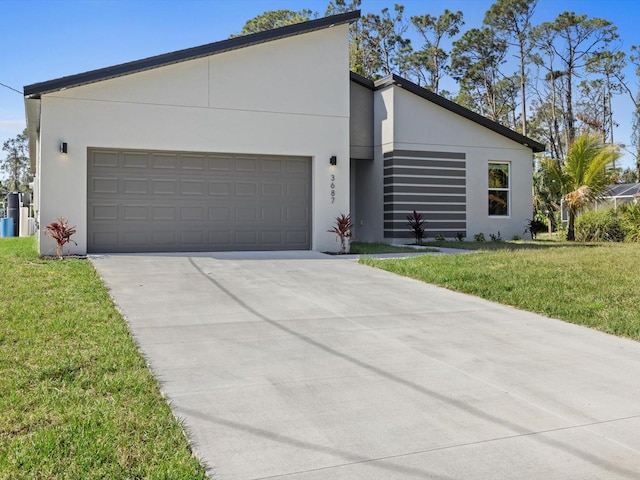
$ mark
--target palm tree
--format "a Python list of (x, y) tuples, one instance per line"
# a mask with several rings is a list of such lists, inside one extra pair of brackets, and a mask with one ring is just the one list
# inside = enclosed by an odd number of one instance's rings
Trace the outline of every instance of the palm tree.
[(603, 193), (608, 185), (612, 182), (614, 162), (622, 156), (617, 145), (603, 144), (600, 137), (588, 133), (584, 133), (575, 139), (567, 153), (564, 165), (560, 166), (554, 159), (548, 159), (545, 163), (543, 168), (548, 169), (549, 174), (563, 198), (569, 212), (569, 219), (567, 239), (571, 241), (575, 240), (575, 232), (574, 227), (576, 215), (582, 207), (593, 201)]

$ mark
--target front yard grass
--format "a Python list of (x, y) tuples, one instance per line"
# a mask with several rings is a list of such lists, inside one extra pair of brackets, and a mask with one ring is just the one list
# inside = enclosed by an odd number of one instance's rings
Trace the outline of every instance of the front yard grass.
[(0, 238), (0, 478), (15, 479), (98, 478), (206, 478), (204, 468), (192, 454), (181, 427), (171, 412), (129, 333), (126, 323), (116, 309), (91, 263), (87, 260), (69, 259), (58, 261), (38, 259), (34, 238)]
[(594, 328), (608, 333), (640, 340), (640, 310), (638, 302), (640, 298), (640, 244), (602, 244), (592, 245), (536, 242), (518, 247), (503, 243), (501, 248), (465, 255), (432, 255), (399, 259), (360, 259), (362, 263), (511, 306)]

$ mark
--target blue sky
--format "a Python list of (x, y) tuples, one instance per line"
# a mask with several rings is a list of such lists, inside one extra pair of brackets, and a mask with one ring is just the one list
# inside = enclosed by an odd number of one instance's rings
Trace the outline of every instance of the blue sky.
[[(0, 43), (0, 82), (21, 91), (25, 85), (225, 39), (231, 34), (239, 32), (247, 20), (267, 10), (308, 8), (323, 15), (329, 0), (1, 0), (0, 7), (2, 14), (2, 39)], [(640, 18), (640, 2), (633, 0), (539, 0), (534, 22), (552, 21), (560, 12), (567, 10), (612, 21), (618, 27), (622, 49), (627, 51), (632, 44), (640, 44), (640, 36), (637, 31)], [(493, 0), (395, 0), (405, 6), (406, 16), (425, 14), (439, 15), (445, 8), (464, 11), (465, 28), (478, 27)], [(23, 98), (21, 94), (0, 86), (0, 142), (22, 131), (25, 125)], [(615, 117), (620, 124), (615, 133), (615, 141), (630, 145), (632, 107), (627, 97), (619, 97), (614, 106)], [(393, 0), (363, 0), (361, 10), (378, 14), (383, 7), (393, 8)], [(628, 155), (623, 163), (631, 166), (631, 159)], [(633, 78), (633, 69), (628, 69), (627, 78)]]

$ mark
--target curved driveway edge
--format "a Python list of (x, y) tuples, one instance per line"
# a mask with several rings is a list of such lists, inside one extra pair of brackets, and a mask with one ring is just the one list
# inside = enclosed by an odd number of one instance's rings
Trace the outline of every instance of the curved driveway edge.
[(270, 254), (112, 255), (91, 258), (160, 382), (175, 414), (184, 421), (197, 454), (207, 464), (211, 478), (222, 479), (542, 479), (637, 479), (640, 471), (640, 343), (492, 303), (314, 251)]

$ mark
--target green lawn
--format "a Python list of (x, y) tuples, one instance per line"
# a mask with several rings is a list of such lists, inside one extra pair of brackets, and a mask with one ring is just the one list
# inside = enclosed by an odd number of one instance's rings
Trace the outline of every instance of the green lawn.
[(16, 479), (89, 478), (179, 478), (192, 479), (205, 478), (204, 469), (194, 456), (179, 424), (174, 418), (130, 335), (126, 324), (115, 308), (105, 288), (89, 261), (73, 259), (60, 261), (38, 259), (33, 238), (2, 238), (0, 242), (0, 478)]
[(608, 244), (590, 245), (544, 242), (521, 244), (490, 245), (491, 250), (462, 255), (425, 256), (388, 260), (365, 258), (359, 262), (413, 278), (523, 309), (591, 327), (614, 334), (640, 340), (640, 244)]

